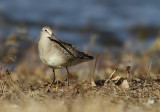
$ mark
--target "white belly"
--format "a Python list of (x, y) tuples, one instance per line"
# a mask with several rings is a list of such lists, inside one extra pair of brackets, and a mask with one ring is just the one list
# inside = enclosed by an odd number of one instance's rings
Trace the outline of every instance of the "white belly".
[(54, 68), (63, 68), (65, 63), (64, 59), (60, 56), (52, 55), (54, 56), (49, 57), (49, 59), (47, 61), (48, 65)]

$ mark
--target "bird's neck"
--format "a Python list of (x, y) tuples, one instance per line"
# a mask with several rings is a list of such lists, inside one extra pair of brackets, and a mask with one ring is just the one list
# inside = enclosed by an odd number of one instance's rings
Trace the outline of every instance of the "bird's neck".
[(39, 44), (44, 47), (49, 48), (50, 48), (50, 46), (51, 42), (49, 38), (48, 39), (49, 36), (44, 33), (45, 34), (41, 34)]

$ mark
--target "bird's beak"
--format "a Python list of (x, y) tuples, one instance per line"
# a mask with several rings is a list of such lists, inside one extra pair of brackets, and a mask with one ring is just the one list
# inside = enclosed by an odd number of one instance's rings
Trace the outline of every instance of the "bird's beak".
[(51, 37), (56, 40), (59, 41), (59, 39), (52, 33)]

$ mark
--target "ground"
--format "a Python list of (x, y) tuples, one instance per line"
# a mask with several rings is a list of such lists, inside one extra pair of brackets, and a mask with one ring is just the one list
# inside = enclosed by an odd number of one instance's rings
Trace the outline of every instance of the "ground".
[[(5, 55), (1, 55), (0, 74), (0, 103), (1, 111), (10, 112), (8, 111), (17, 112), (22, 112), (20, 111), (29, 112), (27, 111), (36, 112), (34, 111), (43, 112), (51, 111), (76, 112), (82, 112), (80, 111), (89, 112), (115, 111), (124, 112), (133, 112), (137, 111), (142, 112), (156, 112), (160, 111), (160, 106), (159, 108), (160, 100), (160, 90), (159, 61), (158, 56), (154, 55), (154, 59), (152, 64), (149, 63), (151, 58), (150, 54), (144, 54), (138, 55), (130, 53), (126, 53), (125, 51), (115, 54), (106, 51), (100, 54), (94, 54), (95, 58), (92, 62), (85, 63), (75, 67), (70, 68), (70, 85), (68, 88), (66, 85), (66, 71), (62, 70), (56, 70), (56, 81), (53, 86), (49, 89), (49, 85), (52, 79), (52, 70), (42, 63), (38, 57), (37, 48), (35, 43), (31, 47), (23, 51), (23, 56), (16, 55), (20, 57), (16, 61), (12, 55), (16, 54), (17, 48), (11, 47), (7, 47), (7, 50), (2, 49), (0, 50), (7, 51)], [(115, 77), (119, 77), (118, 79), (114, 79)], [(93, 80), (96, 84), (94, 86)], [(113, 77), (110, 77), (112, 73)], [(114, 73), (115, 69), (117, 71)], [(124, 80), (125, 82), (125, 87), (124, 84)], [(17, 50), (21, 50), (20, 48)]]

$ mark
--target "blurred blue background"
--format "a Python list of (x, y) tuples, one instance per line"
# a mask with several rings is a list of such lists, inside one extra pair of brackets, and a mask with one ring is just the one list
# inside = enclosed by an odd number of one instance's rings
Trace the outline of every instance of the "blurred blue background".
[[(95, 36), (98, 38), (95, 43), (96, 49), (107, 46), (113, 46), (111, 47), (120, 46), (124, 46), (125, 41), (129, 41), (138, 49), (140, 49), (137, 46), (142, 47), (141, 45), (149, 46), (155, 39), (157, 37), (160, 26), (160, 0), (0, 0), (0, 37), (6, 37), (12, 33), (25, 33), (29, 37), (36, 39), (39, 37), (41, 28), (45, 25), (49, 25), (53, 28), (55, 33), (60, 39), (65, 40), (82, 48), (86, 46), (90, 41), (90, 37)], [(23, 31), (19, 32), (15, 29), (20, 29)], [(24, 31), (23, 29), (28, 29)], [(136, 47), (135, 42), (137, 45)]]

